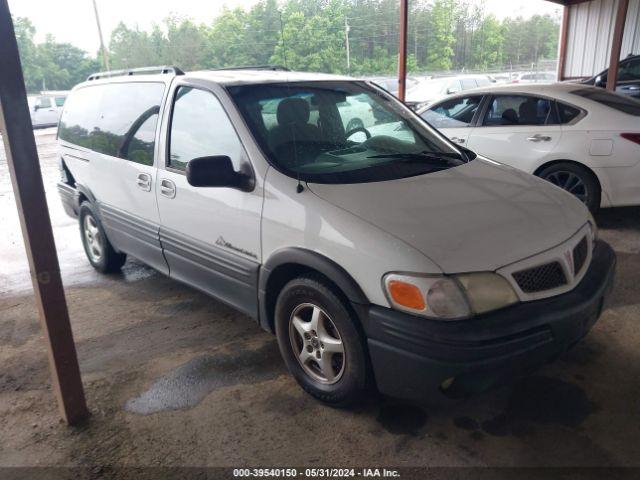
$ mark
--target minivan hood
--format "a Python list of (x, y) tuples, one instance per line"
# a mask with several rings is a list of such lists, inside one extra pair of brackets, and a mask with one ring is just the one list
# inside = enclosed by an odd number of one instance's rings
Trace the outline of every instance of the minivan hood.
[(509, 167), (479, 158), (461, 166), (438, 172), (399, 180), (356, 184), (309, 184), (309, 189), (324, 200), (353, 214), (396, 237), (423, 253), (446, 273), (481, 271), (491, 271), (554, 247), (571, 237), (588, 219), (587, 208), (566, 192), (541, 179)]

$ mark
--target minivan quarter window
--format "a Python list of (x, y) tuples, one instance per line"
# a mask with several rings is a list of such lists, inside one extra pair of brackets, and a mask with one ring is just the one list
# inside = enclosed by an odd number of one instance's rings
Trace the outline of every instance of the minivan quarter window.
[(243, 155), (243, 148), (237, 134), (220, 102), (212, 92), (188, 86), (181, 86), (175, 91), (169, 142), (169, 155), (167, 161), (167, 166), (179, 170), (185, 170), (187, 163), (191, 160), (196, 158), (220, 155), (227, 155), (237, 167)]
[(60, 121), (59, 137), (67, 142), (82, 146), (103, 154), (146, 165), (153, 165), (154, 161), (155, 138), (157, 121), (165, 87), (162, 83), (135, 82), (106, 84), (85, 87), (73, 94), (67, 103)]

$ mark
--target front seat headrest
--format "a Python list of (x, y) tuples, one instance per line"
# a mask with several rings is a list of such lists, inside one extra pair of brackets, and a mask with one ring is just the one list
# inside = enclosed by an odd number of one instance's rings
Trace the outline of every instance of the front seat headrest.
[(299, 98), (288, 98), (283, 100), (278, 104), (277, 113), (277, 120), (279, 125), (300, 124), (307, 124), (310, 117), (310, 105), (306, 100)]
[(521, 123), (537, 123), (537, 100), (533, 99), (528, 99), (519, 106), (519, 115)]
[(519, 123), (518, 119), (518, 115), (514, 109), (513, 108), (509, 108), (504, 111), (502, 115), (503, 124), (508, 125), (515, 125)]

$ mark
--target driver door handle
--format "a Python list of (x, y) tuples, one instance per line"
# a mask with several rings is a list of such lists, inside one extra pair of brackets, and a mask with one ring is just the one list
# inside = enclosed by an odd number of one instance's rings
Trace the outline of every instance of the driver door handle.
[(552, 137), (547, 135), (535, 134), (535, 135), (528, 137), (527, 140), (532, 142), (549, 141), (553, 138)]
[(452, 137), (451, 140), (452, 141), (459, 144), (464, 144), (465, 142), (466, 141), (462, 138), (458, 137)]
[(175, 185), (172, 181), (167, 179), (163, 179), (160, 184), (160, 193), (164, 196), (171, 199), (175, 197), (176, 195), (176, 189)]

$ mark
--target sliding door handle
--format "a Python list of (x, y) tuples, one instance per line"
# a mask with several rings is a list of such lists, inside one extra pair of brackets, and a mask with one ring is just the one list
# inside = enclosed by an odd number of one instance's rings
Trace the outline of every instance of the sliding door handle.
[(147, 192), (151, 191), (151, 183), (152, 179), (151, 175), (150, 175), (146, 173), (139, 173), (136, 180), (137, 186), (144, 191), (148, 191)]

